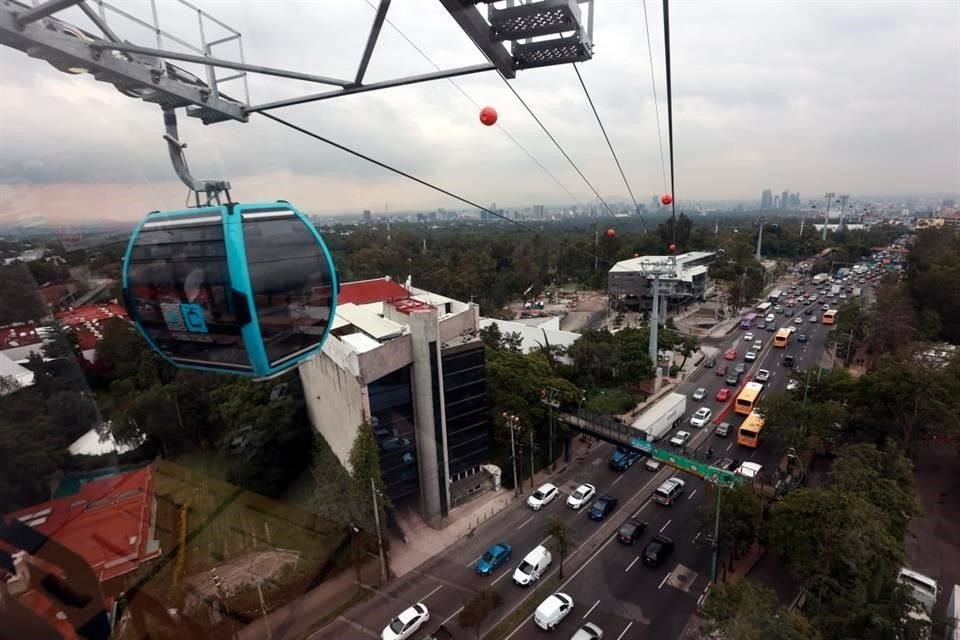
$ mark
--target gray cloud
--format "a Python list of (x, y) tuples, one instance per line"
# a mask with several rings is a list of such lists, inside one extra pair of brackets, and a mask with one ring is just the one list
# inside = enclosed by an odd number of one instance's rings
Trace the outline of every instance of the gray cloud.
[[(946, 2), (675, 2), (671, 12), (678, 196), (696, 198), (755, 197), (763, 187), (789, 188), (805, 195), (829, 190), (868, 193), (959, 189), (960, 183), (960, 3)], [(0, 92), (5, 96), (0, 127), (0, 175), (21, 185), (170, 183), (172, 176), (163, 142), (159, 109), (128, 99), (88, 77), (69, 77), (14, 50), (0, 50)], [(306, 105), (278, 112), (288, 119), (485, 203), (522, 200), (567, 201), (567, 195), (499, 131), (479, 126), (475, 107), (445, 80)], [(362, 205), (363, 197), (397, 193), (398, 206), (433, 206), (444, 199), (367, 164), (260, 118), (206, 127), (182, 115), (181, 130), (194, 172), (205, 177), (223, 176), (257, 190), (264, 175), (283, 174), (286, 185), (320, 183), (339, 187), (325, 190), (322, 203), (305, 203), (307, 209)], [(663, 187), (641, 2), (600, 2), (597, 8), (596, 55), (580, 67), (636, 192), (643, 201)], [(203, 4), (209, 12), (243, 32), (247, 61), (333, 76), (352, 77), (373, 12), (366, 3), (256, 1)], [(565, 67), (523, 72), (512, 82), (603, 194), (626, 194), (572, 69)], [(497, 106), (504, 126), (585, 203), (590, 192), (496, 76), (487, 74), (457, 80), (479, 103)], [(393, 2), (390, 19), (444, 68), (480, 62), (480, 55), (436, 2)], [(431, 71), (432, 67), (387, 26), (367, 80)], [(322, 85), (251, 76), (250, 91), (254, 103), (322, 90)], [(662, 24), (658, 3), (648, 3), (661, 121), (666, 136)], [(196, 39), (196, 19), (188, 14), (164, 16), (164, 26), (189, 39)], [(149, 34), (133, 31), (125, 37), (151, 45)]]

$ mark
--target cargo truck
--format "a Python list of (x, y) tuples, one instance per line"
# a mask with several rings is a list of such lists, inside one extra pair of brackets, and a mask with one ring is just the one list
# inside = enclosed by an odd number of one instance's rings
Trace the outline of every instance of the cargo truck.
[(642, 432), (645, 436), (647, 441), (653, 442), (665, 435), (673, 428), (678, 425), (686, 410), (686, 395), (677, 393), (670, 393), (663, 398), (645, 410), (639, 416), (631, 425), (632, 429)]

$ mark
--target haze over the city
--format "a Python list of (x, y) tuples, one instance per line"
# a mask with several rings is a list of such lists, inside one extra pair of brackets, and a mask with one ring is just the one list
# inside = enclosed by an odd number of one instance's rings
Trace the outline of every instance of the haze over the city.
[[(960, 177), (960, 3), (934, 2), (675, 3), (671, 15), (675, 117), (676, 181), (678, 198), (758, 200), (764, 188), (799, 192), (803, 198), (819, 198), (825, 190), (856, 193), (956, 192)], [(164, 146), (159, 108), (126, 97), (86, 75), (70, 76), (12, 49), (0, 48), (0, 91), (5, 97), (0, 132), (0, 222), (35, 216), (73, 222), (94, 218), (133, 219), (150, 210), (182, 207), (187, 190), (175, 180)], [(476, 107), (446, 80), (293, 107), (280, 113), (293, 121), (481, 203), (569, 203), (572, 199), (498, 128), (479, 124)], [(230, 179), (236, 199), (251, 201), (285, 198), (313, 212), (454, 207), (452, 200), (254, 115), (248, 124), (229, 122), (205, 127), (193, 118), (181, 117), (181, 134), (195, 175)], [(665, 190), (641, 2), (597, 6), (594, 59), (579, 66), (640, 203)], [(203, 7), (243, 33), (247, 62), (350, 78), (360, 56), (374, 10), (359, 0), (348, 3), (212, 3)], [(626, 191), (572, 69), (565, 66), (520, 72), (512, 83), (604, 196), (625, 198)], [(456, 80), (477, 103), (495, 106), (505, 127), (585, 205), (596, 202), (587, 188), (494, 72)], [(439, 3), (394, 3), (389, 19), (444, 69), (484, 61)], [(367, 74), (370, 82), (435, 69), (388, 25)], [(282, 79), (250, 76), (251, 101), (255, 103), (317, 91), (316, 85)], [(657, 92), (664, 138), (666, 126), (662, 22), (659, 3), (648, 3)], [(196, 41), (195, 18), (172, 14), (163, 26)], [(79, 12), (62, 14), (86, 29), (90, 25)], [(151, 45), (142, 32), (121, 35)]]

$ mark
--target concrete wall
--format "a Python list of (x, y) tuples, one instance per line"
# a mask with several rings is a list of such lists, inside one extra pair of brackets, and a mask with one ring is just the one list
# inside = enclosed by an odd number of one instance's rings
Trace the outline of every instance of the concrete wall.
[(384, 342), (379, 348), (358, 355), (360, 377), (366, 385), (411, 363), (413, 356), (411, 339), (409, 334)]
[(479, 307), (476, 305), (472, 305), (458, 313), (450, 315), (442, 319), (440, 326), (440, 337), (442, 342), (448, 342), (453, 338), (462, 334), (467, 331), (475, 331), (479, 330)]
[[(328, 353), (328, 346), (333, 354), (345, 347), (337, 339), (329, 338), (322, 353), (304, 362), (299, 368), (306, 403), (312, 425), (325, 439), (345, 468), (349, 470), (349, 454), (355, 440), (358, 426), (369, 419), (370, 411), (366, 388), (352, 372), (338, 364)], [(339, 343), (340, 349), (335, 345), (330, 343)], [(353, 364), (356, 368), (355, 358)]]

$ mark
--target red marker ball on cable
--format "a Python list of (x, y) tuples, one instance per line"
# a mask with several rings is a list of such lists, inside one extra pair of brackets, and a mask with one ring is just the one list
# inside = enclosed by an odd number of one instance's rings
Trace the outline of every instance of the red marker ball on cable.
[(498, 116), (497, 111), (493, 107), (487, 106), (481, 109), (479, 117), (481, 123), (486, 126), (492, 126), (497, 122)]
[(615, 229), (611, 228), (609, 228), (606, 232), (606, 237), (611, 238), (615, 237), (616, 233)]
[(661, 196), (661, 202), (664, 206), (669, 205), (673, 202), (673, 198), (671, 194), (667, 193), (666, 193)]

